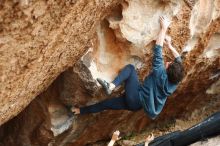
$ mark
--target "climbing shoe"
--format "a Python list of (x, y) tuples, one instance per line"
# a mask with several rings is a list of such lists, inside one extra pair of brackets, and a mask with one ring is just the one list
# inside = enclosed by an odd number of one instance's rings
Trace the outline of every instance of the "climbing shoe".
[(112, 90), (110, 90), (110, 84), (106, 81), (102, 79), (98, 78), (97, 79), (97, 80), (99, 83), (104, 89), (107, 95), (110, 95), (112, 92)]
[(75, 114), (72, 110), (73, 106), (71, 105), (65, 105), (65, 106), (67, 110), (68, 116), (71, 117), (75, 115)]

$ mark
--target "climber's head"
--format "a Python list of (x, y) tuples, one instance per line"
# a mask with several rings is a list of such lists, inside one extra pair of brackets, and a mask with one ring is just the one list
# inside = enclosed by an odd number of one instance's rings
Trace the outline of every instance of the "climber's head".
[(165, 65), (167, 70), (168, 80), (172, 83), (176, 84), (178, 83), (183, 79), (184, 75), (184, 68), (181, 61), (180, 61), (176, 59), (172, 62), (165, 63), (167, 64)]

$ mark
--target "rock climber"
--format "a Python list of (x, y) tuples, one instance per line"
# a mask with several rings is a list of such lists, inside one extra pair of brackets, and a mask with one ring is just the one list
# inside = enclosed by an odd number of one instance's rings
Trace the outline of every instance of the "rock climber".
[[(161, 29), (157, 38), (156, 43), (153, 49), (154, 54), (153, 55), (152, 71), (144, 80), (143, 84), (140, 84), (138, 78), (136, 71), (133, 65), (126, 65), (121, 71), (115, 79), (110, 83), (102, 79), (98, 78), (97, 80), (102, 86), (105, 90), (109, 96), (115, 88), (125, 82), (125, 95), (118, 97), (107, 99), (96, 104), (79, 108), (73, 108), (71, 109), (74, 114), (84, 114), (95, 113), (100, 112), (104, 110), (124, 110), (137, 111), (143, 108), (145, 112), (151, 119), (155, 119), (159, 115), (163, 108), (168, 96), (170, 96), (176, 89), (179, 82), (183, 79), (184, 75), (184, 70), (180, 54), (176, 50), (171, 44), (171, 38), (168, 36), (166, 36), (166, 32), (171, 22), (170, 20), (165, 17), (161, 16), (160, 21)], [(168, 46), (172, 53), (175, 58), (173, 62), (168, 62), (164, 63), (162, 52), (164, 41)]]

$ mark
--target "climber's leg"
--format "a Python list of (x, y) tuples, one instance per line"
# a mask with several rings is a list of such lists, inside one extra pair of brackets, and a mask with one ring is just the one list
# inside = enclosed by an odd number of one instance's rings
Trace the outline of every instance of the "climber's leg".
[(122, 96), (120, 97), (107, 99), (98, 103), (97, 103), (93, 105), (88, 106), (80, 108), (80, 114), (84, 114), (95, 113), (100, 112), (106, 110), (120, 110), (127, 109), (127, 110), (129, 109), (127, 105), (126, 104), (126, 100), (124, 96)]
[(125, 81), (129, 79), (130, 77), (134, 77), (137, 79), (138, 82), (138, 78), (136, 78), (137, 76), (134, 75), (134, 71), (136, 73), (135, 69), (133, 65), (129, 64), (130, 65), (127, 65), (122, 69), (118, 75), (113, 81), (112, 83), (116, 86), (116, 87), (120, 85)]
[(134, 66), (130, 64), (128, 65), (127, 65), (122, 69), (118, 75), (114, 80), (112, 83), (109, 83), (102, 79), (98, 78), (97, 79), (98, 82), (102, 85), (105, 90), (107, 95), (110, 95), (112, 91), (113, 89), (114, 91), (114, 88), (120, 85), (125, 81), (131, 76), (133, 72), (136, 72)]
[(139, 97), (139, 92), (140, 84), (139, 82), (137, 73), (134, 67), (135, 66), (130, 65), (129, 68), (130, 68), (130, 72), (129, 75), (125, 81), (125, 94), (127, 106), (130, 108), (128, 109), (134, 110), (138, 110), (142, 108), (142, 107)]

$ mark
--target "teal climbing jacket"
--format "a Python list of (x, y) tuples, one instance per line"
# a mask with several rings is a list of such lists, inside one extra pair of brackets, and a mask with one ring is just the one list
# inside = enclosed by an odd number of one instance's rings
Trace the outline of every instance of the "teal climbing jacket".
[[(169, 83), (167, 73), (165, 68), (162, 53), (162, 47), (158, 45), (155, 45), (154, 49), (153, 64), (153, 68), (151, 73), (145, 79), (143, 85), (141, 85), (139, 93), (139, 97), (142, 105), (146, 114), (152, 119), (154, 119), (159, 115), (162, 110), (167, 99), (167, 96), (169, 96), (176, 90), (177, 86), (177, 84)], [(181, 57), (177, 57), (176, 60), (181, 61)]]

